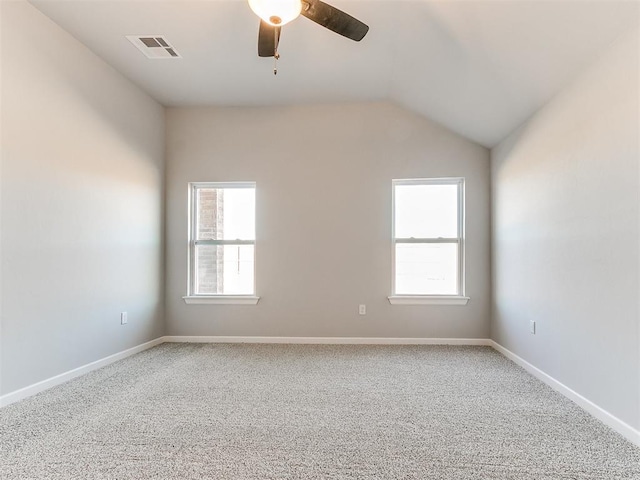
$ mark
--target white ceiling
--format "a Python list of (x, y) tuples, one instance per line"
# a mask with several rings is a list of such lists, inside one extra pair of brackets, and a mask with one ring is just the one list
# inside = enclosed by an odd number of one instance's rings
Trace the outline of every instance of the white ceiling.
[[(623, 33), (637, 25), (640, 4), (636, 1), (594, 0), (469, 0), (465, 1), (389, 0), (334, 0), (328, 2), (369, 24), (370, 32), (361, 43), (345, 39), (302, 17), (283, 27), (278, 76), (272, 75), (273, 60), (256, 57), (258, 20), (244, 0), (31, 0), (32, 4), (166, 106), (239, 105), (270, 105), (391, 100), (434, 120), (483, 145), (493, 146), (537, 110)], [(184, 58), (171, 60), (149, 60), (125, 39), (125, 35), (165, 35)]]

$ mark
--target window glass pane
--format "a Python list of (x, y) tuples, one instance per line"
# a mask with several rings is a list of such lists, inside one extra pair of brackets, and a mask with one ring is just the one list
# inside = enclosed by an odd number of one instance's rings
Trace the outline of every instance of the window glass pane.
[(254, 294), (254, 245), (197, 245), (195, 255), (196, 282), (195, 289), (195, 294), (216, 294), (231, 295)]
[(396, 248), (396, 266), (395, 293), (401, 295), (417, 294), (440, 295), (458, 295), (458, 244), (407, 244), (397, 243)]
[(223, 227), (223, 239), (228, 240), (242, 239), (245, 240), (255, 240), (255, 188), (230, 188), (224, 190)]
[(395, 185), (395, 238), (456, 238), (458, 234), (458, 185)]
[(197, 232), (196, 239), (222, 239), (217, 235), (222, 233), (222, 223), (223, 189), (202, 188), (196, 189), (197, 226)]
[(197, 239), (232, 240), (255, 240), (255, 188), (198, 188), (197, 193)]

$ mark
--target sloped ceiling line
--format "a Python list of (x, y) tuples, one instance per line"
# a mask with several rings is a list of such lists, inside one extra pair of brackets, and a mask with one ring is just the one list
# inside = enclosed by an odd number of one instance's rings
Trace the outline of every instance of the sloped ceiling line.
[[(334, 0), (328, 2), (366, 22), (372, 29), (362, 42), (351, 42), (301, 17), (284, 27), (279, 50), (282, 56), (277, 77), (272, 74), (272, 59), (258, 58), (256, 48), (258, 20), (244, 0), (172, 0), (151, 2), (136, 0), (29, 0), (37, 8), (165, 106), (258, 106), (391, 100), (487, 147), (492, 147), (549, 100), (621, 34), (638, 24), (640, 3), (628, 1), (560, 1), (514, 0), (510, 1)], [(170, 62), (147, 60), (124, 37), (139, 34), (165, 35), (184, 57)]]

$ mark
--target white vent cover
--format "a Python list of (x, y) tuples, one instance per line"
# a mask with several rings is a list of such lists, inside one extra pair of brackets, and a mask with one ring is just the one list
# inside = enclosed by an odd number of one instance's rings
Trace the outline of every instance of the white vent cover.
[(142, 52), (147, 58), (154, 59), (181, 58), (181, 56), (163, 35), (129, 35), (125, 37)]

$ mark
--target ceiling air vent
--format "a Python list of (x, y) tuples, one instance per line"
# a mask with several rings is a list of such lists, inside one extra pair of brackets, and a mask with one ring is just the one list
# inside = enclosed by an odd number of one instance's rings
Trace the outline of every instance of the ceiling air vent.
[(181, 58), (181, 56), (167, 40), (164, 36), (152, 35), (130, 35), (125, 37), (142, 52), (147, 57), (151, 59)]

